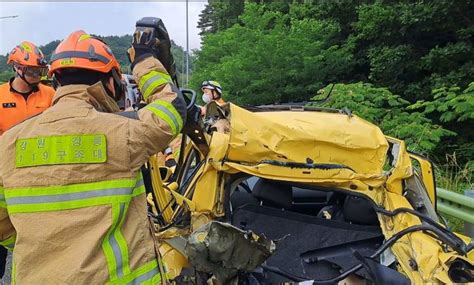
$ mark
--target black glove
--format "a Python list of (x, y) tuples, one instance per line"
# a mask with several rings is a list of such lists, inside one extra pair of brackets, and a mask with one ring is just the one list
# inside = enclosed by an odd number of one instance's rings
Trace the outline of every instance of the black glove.
[(128, 56), (131, 64), (131, 70), (139, 62), (145, 58), (152, 56), (158, 59), (159, 51), (158, 47), (159, 45), (159, 39), (155, 37), (151, 31), (145, 30), (136, 30), (133, 36), (132, 45), (127, 51)]

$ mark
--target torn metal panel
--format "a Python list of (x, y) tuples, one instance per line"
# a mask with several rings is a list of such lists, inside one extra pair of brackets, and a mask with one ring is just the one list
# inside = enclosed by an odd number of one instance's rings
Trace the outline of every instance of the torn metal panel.
[(197, 270), (214, 274), (215, 278), (222, 284), (226, 284), (240, 273), (249, 272), (255, 269), (267, 259), (275, 250), (275, 245), (272, 241), (251, 232), (246, 232), (230, 225), (214, 221), (203, 226), (191, 234), (185, 247), (185, 251), (189, 261)]

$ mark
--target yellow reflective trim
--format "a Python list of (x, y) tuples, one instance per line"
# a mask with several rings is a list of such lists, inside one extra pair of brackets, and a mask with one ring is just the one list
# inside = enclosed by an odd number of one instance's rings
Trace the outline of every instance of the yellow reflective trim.
[(45, 165), (49, 165), (93, 163), (104, 163), (107, 159), (107, 146), (105, 134), (87, 134), (85, 135), (74, 135), (52, 136), (36, 137), (16, 140), (16, 146), (15, 150), (16, 156), (16, 167), (27, 167)]
[(156, 90), (156, 88), (164, 84), (169, 83), (172, 81), (172, 80), (169, 74), (162, 72), (153, 70), (149, 72), (140, 78), (139, 83), (139, 88), (142, 93), (145, 100)]
[(83, 40), (91, 38), (92, 37), (88, 34), (84, 34), (80, 36), (78, 40), (78, 42)]
[(143, 178), (142, 173), (141, 171), (138, 171), (138, 175), (137, 173), (135, 188), (133, 189), (132, 196), (135, 197), (140, 195), (146, 192), (146, 191)]
[(170, 127), (174, 136), (178, 135), (181, 130), (183, 126), (183, 120), (182, 118), (174, 106), (170, 102), (163, 100), (155, 100), (146, 106), (145, 109), (152, 111), (154, 114), (166, 122)]
[(150, 104), (144, 108), (150, 111), (159, 118), (167, 123), (171, 130), (173, 134), (173, 135), (177, 135), (179, 132), (178, 126), (176, 122), (174, 121), (172, 116), (161, 106), (158, 106)]
[(79, 200), (60, 202), (49, 203), (39, 204), (29, 204), (11, 205), (7, 205), (8, 212), (9, 214), (26, 213), (47, 212), (54, 211), (58, 211), (83, 208), (89, 207), (96, 206), (108, 205), (116, 203), (128, 203), (132, 197), (129, 195), (123, 195), (121, 196), (92, 198)]
[(130, 267), (129, 264), (128, 245), (125, 238), (120, 230), (122, 227), (125, 220), (126, 215), (128, 211), (128, 204), (124, 204), (124, 208), (122, 213), (119, 217), (117, 228), (113, 235), (116, 241), (120, 251), (120, 254), (122, 262), (122, 268), (121, 270), (125, 276), (131, 273)]
[(153, 81), (148, 85), (147, 85), (146, 89), (143, 89), (143, 95), (145, 99), (146, 99), (151, 96), (156, 89), (161, 86), (170, 82), (166, 79), (157, 77), (152, 79)]
[(19, 45), (26, 51), (30, 53), (32, 52), (32, 48), (25, 42), (24, 42)]
[(163, 100), (155, 100), (149, 105), (160, 105), (167, 109), (173, 116), (171, 116), (175, 118), (174, 120), (177, 122), (178, 132), (181, 131), (181, 130), (183, 126), (183, 120), (181, 116), (178, 112), (173, 104), (167, 101)]
[(115, 188), (119, 188), (124, 187), (133, 188), (137, 182), (137, 178), (126, 178), (122, 179), (107, 180), (98, 182), (82, 183), (66, 185), (43, 186), (31, 187), (7, 188), (5, 194), (7, 200), (11, 198), (17, 197), (34, 196), (40, 196), (60, 194), (64, 194), (75, 193), (99, 190), (104, 189)]
[(132, 196), (135, 197), (140, 195), (146, 192), (145, 190), (145, 186), (143, 185), (139, 187), (138, 187), (133, 190), (133, 192)]
[(63, 66), (73, 65), (75, 64), (75, 60), (73, 59), (64, 59), (60, 61), (60, 65)]
[(102, 246), (105, 255), (109, 273), (109, 280), (115, 280), (130, 274), (130, 269), (128, 263), (128, 248), (124, 238), (120, 231), (120, 228), (124, 220), (127, 210), (124, 202), (119, 204), (112, 204), (112, 224), (103, 241)]
[(102, 205), (109, 205), (115, 203), (128, 203), (131, 198), (139, 195), (145, 192), (142, 175), (139, 171), (135, 178), (120, 179), (97, 182), (66, 185), (61, 185), (38, 187), (7, 188), (5, 192), (5, 197), (9, 214), (24, 213), (64, 210), (88, 207)]
[(4, 188), (0, 186), (0, 208), (6, 208), (6, 205), (4, 193)]
[(130, 274), (124, 277), (117, 280), (113, 280), (107, 283), (111, 285), (134, 284), (158, 284), (161, 280), (161, 275), (159, 271), (158, 266), (157, 259), (147, 263), (143, 265), (134, 271)]
[(16, 240), (16, 233), (9, 237), (9, 238), (5, 240), (0, 242), (0, 245), (4, 246), (6, 248), (11, 251), (13, 250)]

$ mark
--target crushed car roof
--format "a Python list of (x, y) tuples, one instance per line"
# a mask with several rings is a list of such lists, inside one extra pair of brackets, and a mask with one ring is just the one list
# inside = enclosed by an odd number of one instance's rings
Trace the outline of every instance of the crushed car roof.
[(345, 167), (365, 176), (381, 176), (386, 157), (388, 142), (381, 130), (376, 126), (356, 116), (332, 112), (282, 111), (276, 112), (251, 112), (230, 103), (230, 137), (227, 152), (227, 160), (254, 164), (263, 162), (290, 163), (286, 166), (296, 167), (300, 164), (313, 165)]

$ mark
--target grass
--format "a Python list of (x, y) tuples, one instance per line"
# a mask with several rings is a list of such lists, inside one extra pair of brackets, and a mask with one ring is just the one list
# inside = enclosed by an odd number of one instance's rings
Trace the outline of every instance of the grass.
[[(455, 153), (451, 155), (446, 153), (446, 162), (435, 167), (437, 187), (465, 195), (463, 191), (470, 189), (474, 189), (473, 177), (474, 165), (474, 161), (470, 161), (463, 165), (459, 164)], [(463, 232), (464, 228), (464, 222), (457, 218), (446, 215), (445, 217), (447, 221), (449, 228), (457, 232)]]

